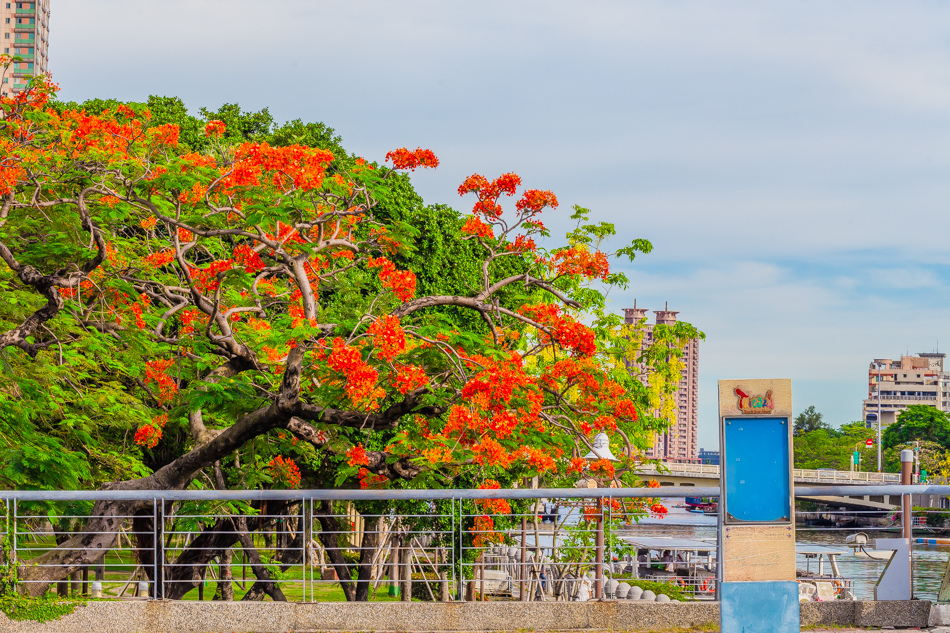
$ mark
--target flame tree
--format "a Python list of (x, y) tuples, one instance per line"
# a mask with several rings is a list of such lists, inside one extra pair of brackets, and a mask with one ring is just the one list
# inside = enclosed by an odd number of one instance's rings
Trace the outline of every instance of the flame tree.
[[(402, 172), (438, 166), (432, 151), (399, 149), (385, 156), (389, 167), (287, 138), (278, 143), (231, 135), (222, 120), (207, 120), (199, 149), (181, 142), (182, 126), (155, 120), (145, 104), (116, 104), (93, 114), (55, 101), (56, 86), (40, 77), (29, 91), (3, 101), (0, 134), (0, 288), (5, 296), (0, 347), (4, 358), (0, 447), (6, 457), (0, 480), (7, 487), (99, 487), (112, 490), (180, 489), (199, 484), (209, 487), (435, 487), (491, 485), (537, 474), (554, 483), (581, 471), (593, 434), (606, 430), (626, 457), (615, 472), (613, 464), (594, 464), (599, 476), (620, 478), (666, 420), (653, 412), (670, 409), (683, 342), (700, 334), (685, 324), (657, 336), (662, 348), (645, 354), (658, 379), (645, 386), (631, 378), (624, 365), (637, 339), (605, 310), (605, 292), (626, 280), (610, 270), (610, 259), (650, 251), (642, 239), (612, 253), (601, 250), (614, 227), (590, 222), (588, 210), (574, 207), (575, 227), (564, 246), (551, 247), (541, 216), (559, 207), (553, 192), (524, 188), (518, 175), (471, 176), (458, 188), (473, 210), (461, 218), (445, 208), (400, 212), (409, 182)], [(32, 594), (103, 556), (124, 516), (139, 513), (146, 529), (153, 510), (132, 502), (97, 502), (91, 518), (55, 550), (19, 570)], [(199, 583), (197, 567), (253, 529), (235, 520), (227, 543), (216, 528), (201, 536), (168, 568), (166, 596), (179, 597)], [(451, 251), (453, 268), (432, 270), (425, 255), (438, 247)], [(262, 592), (282, 598), (258, 560)], [(348, 599), (365, 599), (365, 592), (343, 580)], [(439, 212), (456, 224), (426, 222)]]

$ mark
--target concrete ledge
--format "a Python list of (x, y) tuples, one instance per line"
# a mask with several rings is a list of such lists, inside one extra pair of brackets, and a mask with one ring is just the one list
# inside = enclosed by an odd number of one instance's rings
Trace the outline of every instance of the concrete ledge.
[(827, 602), (800, 602), (800, 618), (801, 626), (829, 626), (833, 627), (842, 626), (849, 626), (854, 624), (855, 609), (856, 601), (829, 601)]
[(891, 626), (892, 627), (928, 627), (931, 605), (929, 601), (909, 600), (911, 601), (875, 601), (855, 602), (854, 625), (863, 628)]
[[(11, 633), (300, 633), (311, 631), (405, 631), (409, 632), (452, 631), (475, 632), (525, 630), (550, 631), (588, 630), (609, 631), (657, 631), (719, 626), (719, 604), (713, 602), (667, 603), (630, 602), (546, 603), (497, 602), (479, 603), (331, 603), (103, 601), (89, 603), (57, 621), (47, 623), (10, 621), (0, 612), (0, 631)], [(927, 627), (931, 603), (924, 601), (890, 602), (839, 602), (801, 604), (801, 621), (804, 626)]]

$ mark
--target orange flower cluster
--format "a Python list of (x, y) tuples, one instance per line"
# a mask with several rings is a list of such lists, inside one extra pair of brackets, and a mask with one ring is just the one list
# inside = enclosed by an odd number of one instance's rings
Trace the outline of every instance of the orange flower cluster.
[(134, 437), (135, 443), (150, 449), (155, 447), (161, 439), (162, 433), (161, 429), (158, 429), (149, 424), (146, 424), (138, 429)]
[(243, 267), (248, 274), (255, 274), (266, 267), (259, 254), (247, 244), (241, 244), (234, 249), (233, 254), (233, 260), (236, 265)]
[(502, 208), (497, 201), (502, 194), (512, 197), (521, 183), (520, 177), (513, 173), (507, 173), (491, 181), (479, 174), (474, 174), (466, 179), (458, 188), (459, 195), (463, 196), (468, 193), (475, 193), (478, 199), (473, 208), (473, 212), (476, 216), (482, 216), (490, 221), (495, 220), (502, 215)]
[(149, 216), (148, 218), (144, 219), (139, 223), (141, 227), (146, 230), (150, 230), (154, 229), (157, 224), (157, 218), (154, 216)]
[(328, 364), (331, 369), (342, 373), (346, 376), (345, 390), (354, 406), (361, 407), (372, 410), (378, 407), (377, 400), (385, 395), (384, 391), (377, 386), (378, 378), (378, 373), (375, 369), (364, 362), (358, 349), (346, 345), (342, 338), (336, 337), (333, 342), (333, 347), (327, 358)]
[(523, 194), (521, 199), (516, 203), (516, 208), (523, 214), (529, 215), (540, 212), (543, 208), (548, 207), (555, 208), (559, 206), (556, 196), (551, 191), (533, 190), (526, 190)]
[(163, 403), (168, 402), (178, 393), (178, 386), (174, 379), (166, 374), (165, 372), (175, 364), (174, 358), (167, 360), (158, 360), (146, 362), (146, 373), (145, 384), (154, 384), (158, 389), (158, 401)]
[[(487, 512), (494, 514), (511, 514), (511, 509), (510, 505), (506, 499), (479, 499), (474, 501), (476, 505), (481, 507)], [(478, 486), (478, 489), (500, 489), (500, 483), (492, 479), (486, 479), (482, 484)]]
[(238, 187), (254, 187), (261, 186), (264, 173), (272, 174), (270, 180), (276, 175), (280, 184), (284, 185), (286, 181), (292, 183), (294, 187), (304, 191), (309, 191), (320, 188), (326, 174), (326, 168), (333, 159), (333, 155), (330, 151), (298, 145), (293, 145), (282, 147), (271, 147), (268, 143), (244, 143), (235, 150), (235, 163), (231, 166), (230, 173), (223, 178), (221, 185), (225, 191)]
[(490, 437), (484, 437), (481, 442), (472, 446), (475, 463), (485, 465), (496, 466), (504, 468), (509, 467), (515, 458), (497, 441)]
[(554, 304), (538, 304), (520, 307), (519, 312), (531, 318), (540, 324), (551, 329), (551, 338), (567, 350), (574, 350), (579, 356), (592, 356), (596, 350), (595, 333), (588, 327), (568, 316), (561, 313), (560, 307)]
[(220, 284), (218, 275), (231, 269), (233, 265), (233, 260), (216, 260), (203, 269), (189, 267), (189, 271), (191, 275), (195, 287), (202, 292), (213, 292), (217, 290)]
[(205, 127), (205, 134), (208, 138), (213, 136), (220, 138), (224, 134), (226, 127), (225, 123), (219, 120), (210, 120)]
[(419, 388), (429, 384), (429, 377), (422, 368), (414, 365), (407, 365), (399, 368), (394, 379), (394, 385), (401, 394), (406, 394)]
[(360, 468), (358, 472), (358, 477), (361, 489), (384, 489), (389, 480), (386, 476), (374, 474), (365, 468)]
[(492, 227), (484, 222), (479, 218), (474, 215), (467, 219), (462, 228), (462, 232), (466, 234), (481, 237), (486, 239), (490, 239), (494, 237), (494, 233)]
[(558, 251), (550, 258), (550, 265), (554, 267), (557, 275), (577, 275), (587, 278), (599, 278), (605, 281), (609, 274), (609, 263), (606, 255), (600, 251), (592, 252), (587, 248), (575, 246), (571, 248)]
[(477, 548), (483, 547), (495, 542), (500, 542), (503, 540), (500, 534), (495, 533), (493, 520), (490, 516), (484, 515), (475, 517), (473, 526), (468, 530), (474, 535), (473, 542), (473, 546)]
[(547, 471), (556, 471), (557, 469), (555, 462), (552, 456), (541, 450), (526, 446), (520, 450), (522, 458), (526, 464), (540, 473)]
[(20, 158), (14, 144), (6, 139), (0, 139), (0, 196), (6, 196), (18, 182), (22, 179), (26, 172), (22, 166)]
[[(207, 192), (207, 188), (199, 182), (195, 182), (190, 189), (186, 189), (179, 194), (179, 200), (184, 203), (189, 204), (197, 204), (203, 200)], [(182, 241), (190, 241), (190, 239)], [(183, 229), (179, 229), (180, 232)]]
[(377, 355), (384, 360), (391, 360), (406, 350), (406, 338), (398, 317), (388, 315), (380, 318), (373, 322), (368, 329), (368, 334), (372, 336)]
[(615, 473), (615, 467), (613, 463), (606, 459), (601, 459), (590, 463), (590, 470), (592, 473), (601, 472), (606, 476), (613, 477)]
[(296, 464), (292, 459), (283, 457), (279, 455), (269, 462), (268, 467), (269, 474), (274, 481), (280, 482), (292, 489), (298, 487), (302, 478), (301, 472)]
[(154, 448), (162, 438), (162, 430), (167, 422), (167, 414), (162, 414), (153, 418), (150, 423), (146, 423), (138, 429), (134, 437), (134, 442), (138, 445), (143, 446), (149, 449)]
[(530, 237), (519, 234), (509, 248), (513, 251), (522, 252), (532, 252), (536, 250), (537, 246), (534, 240)]
[(650, 506), (650, 511), (654, 517), (654, 518), (663, 519), (668, 512), (668, 509), (663, 505), (659, 503), (656, 503)]
[(416, 275), (411, 271), (401, 271), (396, 269), (394, 264), (384, 257), (376, 258), (370, 257), (367, 262), (368, 268), (380, 268), (379, 276), (384, 288), (391, 290), (401, 301), (406, 302), (412, 299), (416, 291)]
[(423, 459), (434, 465), (442, 463), (450, 463), (452, 456), (452, 450), (453, 449), (441, 446), (436, 446), (431, 448), (423, 449), (421, 455)]
[(418, 148), (412, 152), (406, 148), (400, 148), (386, 154), (385, 160), (393, 162), (394, 169), (403, 169), (414, 170), (419, 167), (428, 168), (436, 168), (439, 164), (439, 160), (431, 150)]
[(142, 303), (136, 302), (131, 305), (131, 309), (135, 317), (136, 323), (136, 328), (143, 329), (147, 326), (142, 317), (144, 308), (150, 306), (150, 298), (145, 294), (144, 293), (140, 294), (140, 302)]
[(352, 447), (347, 451), (348, 463), (350, 466), (365, 465), (369, 465), (368, 459), (363, 445), (361, 443)]
[(584, 458), (580, 457), (575, 457), (570, 459), (570, 465), (568, 469), (568, 473), (581, 473), (585, 470), (587, 466), (587, 462)]

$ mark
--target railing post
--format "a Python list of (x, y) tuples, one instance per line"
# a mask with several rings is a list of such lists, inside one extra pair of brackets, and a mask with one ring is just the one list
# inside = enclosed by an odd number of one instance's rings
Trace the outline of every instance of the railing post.
[[(159, 560), (160, 540), (158, 528), (158, 511), (157, 507), (158, 502), (157, 498), (153, 498), (153, 540), (152, 551), (153, 561), (153, 578), (152, 597), (159, 600), (160, 596), (158, 577), (159, 573)], [(136, 553), (140, 561), (141, 559), (140, 554)]]
[(604, 527), (603, 504), (603, 497), (598, 497), (597, 500), (595, 555), (595, 600), (603, 600), (604, 559)]
[(157, 588), (156, 592), (156, 596), (160, 599), (164, 600), (165, 596), (164, 577), (164, 542), (165, 502), (164, 497), (161, 497), (157, 509), (157, 520), (154, 526), (156, 536), (155, 537), (158, 549), (158, 555), (155, 559), (156, 568), (155, 579)]
[[(913, 550), (912, 527), (913, 522), (912, 509), (912, 498), (910, 494), (903, 494), (901, 499), (902, 505), (902, 511), (901, 515), (902, 523), (902, 537), (908, 540), (909, 569), (910, 595), (913, 599)], [(912, 473), (914, 458), (914, 451), (905, 449), (901, 451), (901, 485), (911, 485), (912, 481)]]
[(309, 546), (306, 517), (306, 498), (301, 498), (300, 523), (298, 527), (301, 533), (302, 557), (301, 555), (302, 567), (301, 581), (302, 587), (302, 602), (307, 602), (307, 573), (308, 565), (307, 554)]
[(519, 581), (519, 601), (527, 601), (526, 590), (526, 567), (527, 561), (526, 557), (527, 553), (526, 541), (527, 533), (527, 520), (526, 516), (522, 516), (521, 527), (521, 547), (520, 552)]

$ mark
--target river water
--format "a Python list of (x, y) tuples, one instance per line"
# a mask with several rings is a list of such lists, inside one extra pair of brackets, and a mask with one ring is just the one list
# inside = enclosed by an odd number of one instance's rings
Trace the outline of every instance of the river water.
[[(860, 531), (867, 534), (872, 548), (874, 538), (889, 538), (900, 537), (897, 529), (799, 527), (796, 531), (796, 539), (799, 544), (813, 544), (840, 548), (845, 553), (838, 557), (838, 565), (842, 576), (853, 579), (855, 597), (860, 600), (872, 600), (874, 587), (887, 562), (856, 557), (845, 543), (846, 536)], [(665, 499), (665, 505), (670, 511), (664, 519), (646, 518), (624, 532), (641, 536), (662, 536), (695, 539), (715, 539), (717, 531), (717, 517), (688, 512), (674, 505), (683, 503), (681, 499)], [(934, 600), (950, 556), (950, 546), (931, 546), (916, 543), (913, 548), (913, 581), (915, 598)], [(807, 563), (804, 556), (798, 555), (798, 569), (806, 569)], [(816, 558), (810, 561), (812, 571), (816, 571)], [(826, 564), (826, 573), (831, 573)]]

